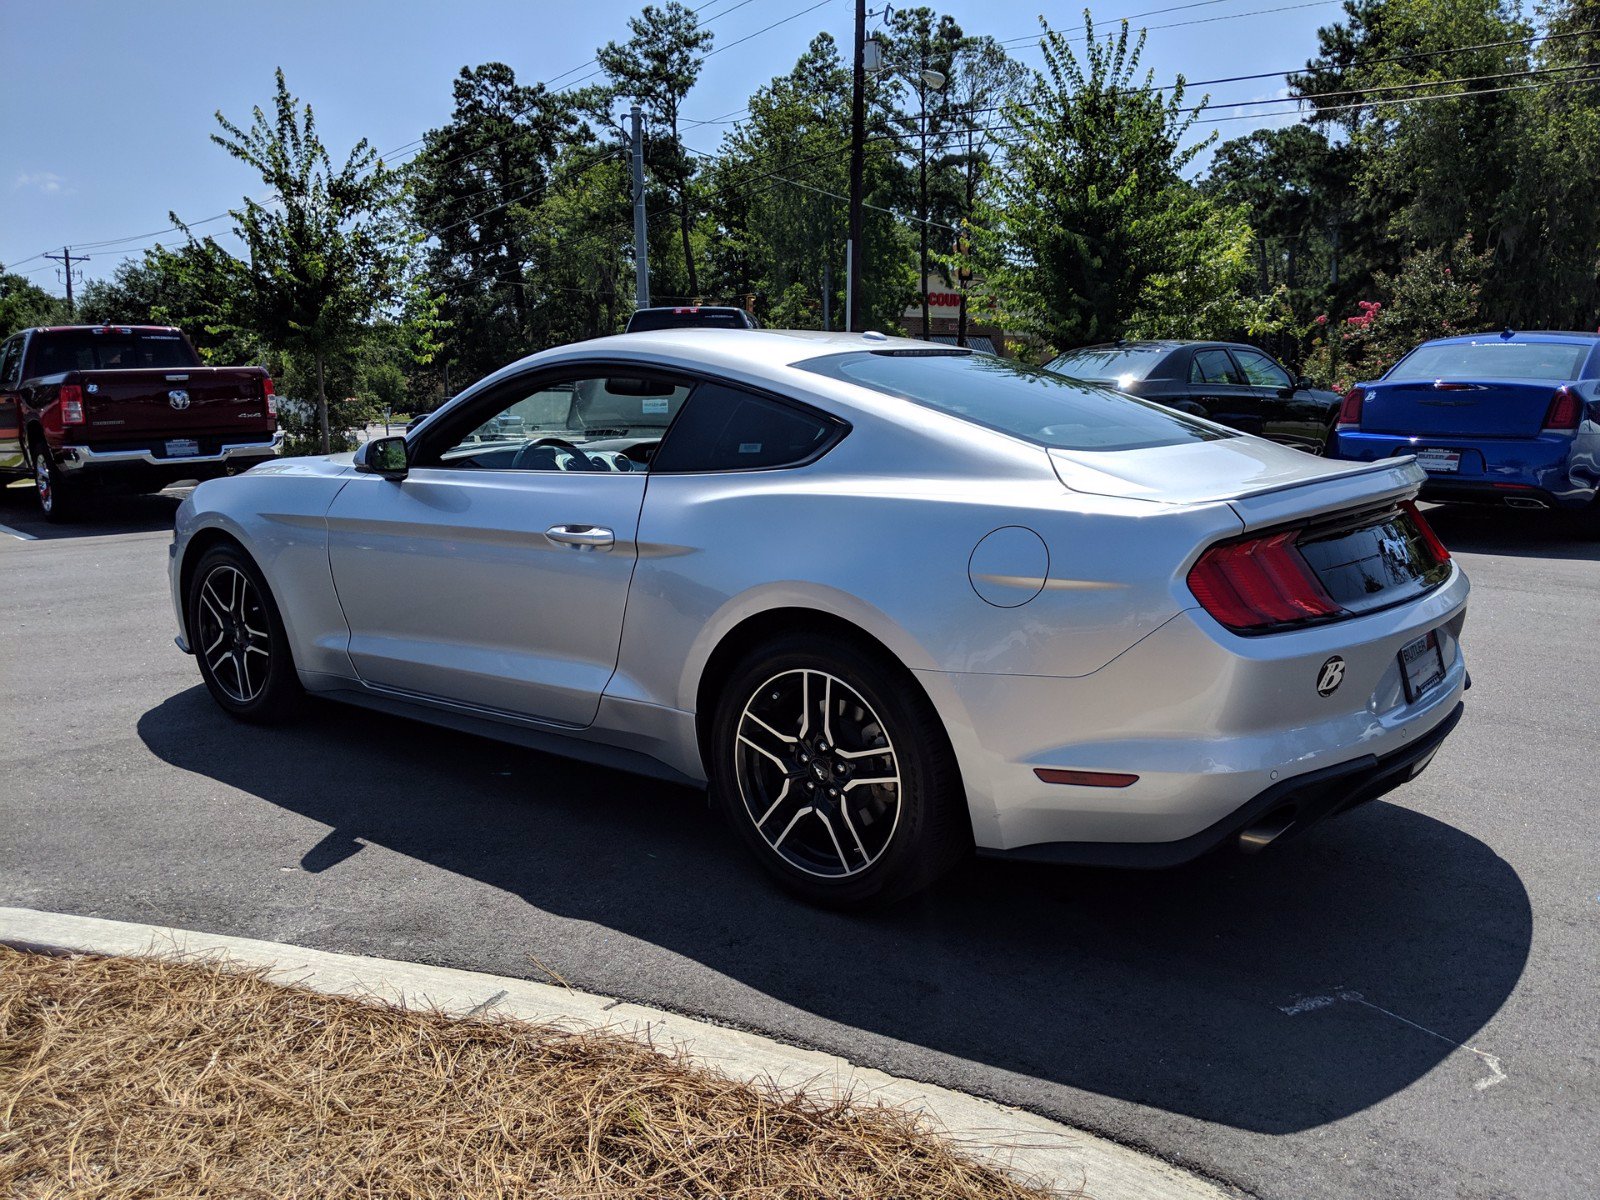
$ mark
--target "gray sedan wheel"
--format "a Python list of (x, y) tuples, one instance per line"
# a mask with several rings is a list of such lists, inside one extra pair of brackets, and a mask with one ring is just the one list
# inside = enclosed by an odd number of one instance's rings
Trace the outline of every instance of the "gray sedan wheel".
[(839, 639), (792, 635), (749, 656), (734, 672), (722, 694), (714, 720), (710, 772), (718, 804), (765, 868), (787, 887), (813, 902), (842, 907), (892, 900), (926, 885), (960, 858), (970, 845), (970, 823), (954, 758), (937, 715), (909, 672), (878, 654)]

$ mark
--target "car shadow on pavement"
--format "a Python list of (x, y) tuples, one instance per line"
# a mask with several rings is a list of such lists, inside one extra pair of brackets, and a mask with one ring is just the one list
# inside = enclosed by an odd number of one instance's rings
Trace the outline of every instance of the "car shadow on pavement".
[[(992, 1069), (1239, 1128), (1275, 1134), (1303, 1130), (1361, 1111), (1418, 1080), (1476, 1035), (1510, 995), (1529, 953), (1532, 910), (1519, 877), (1488, 845), (1401, 805), (1379, 801), (1260, 858), (1219, 858), (1159, 874), (1050, 869), (974, 860), (931, 891), (877, 915), (845, 915), (811, 909), (771, 887), (697, 792), (321, 701), (296, 723), (271, 730), (233, 724), (195, 686), (144, 714), (138, 733), (157, 757), (327, 826), (329, 835), (304, 847), (303, 870), (353, 874), (335, 909), (376, 914), (385, 934), (433, 925), (433, 906), (485, 894), (422, 876), (424, 895), (401, 902), (363, 886), (360, 848), (369, 843), (516, 896), (537, 910), (639, 939), (707, 968), (689, 988), (664, 987), (619, 938), (600, 939), (623, 959), (605, 965), (570, 950), (566, 959), (485, 917), (481, 944), (507, 948), (524, 974), (534, 953), (577, 986), (747, 1024), (749, 995), (729, 980), (799, 1010), (778, 1034), (814, 1015), (886, 1040), (877, 1066), (994, 1094)], [(476, 969), (517, 971), (447, 941), (428, 950), (433, 960)], [(1464, 1054), (1449, 1066), (1473, 1079), (1490, 1069)], [(274, 937), (266, 917), (229, 932)]]
[(1517, 510), (1474, 505), (1457, 504), (1430, 507), (1426, 512), (1427, 519), (1451, 551), (1519, 557), (1600, 561), (1600, 536), (1584, 536), (1573, 513), (1546, 510)]
[(151, 495), (104, 494), (84, 497), (80, 510), (69, 523), (52, 523), (42, 513), (31, 486), (0, 487), (0, 524), (33, 540), (50, 541), (172, 530), (177, 509), (193, 485)]

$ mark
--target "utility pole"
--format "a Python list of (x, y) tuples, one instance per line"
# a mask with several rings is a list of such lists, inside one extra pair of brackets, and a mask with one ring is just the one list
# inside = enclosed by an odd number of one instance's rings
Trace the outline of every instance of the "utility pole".
[(862, 251), (865, 129), (865, 83), (864, 50), (866, 23), (866, 0), (856, 0), (854, 30), (851, 145), (849, 169), (849, 212), (847, 248), (846, 331), (856, 332), (864, 322), (864, 305), (861, 275), (864, 259)]
[(44, 257), (62, 263), (65, 282), (66, 296), (70, 315), (75, 315), (75, 308), (73, 292), (73, 262), (86, 262), (90, 260), (88, 256), (75, 256), (71, 254), (70, 247), (64, 246), (61, 255), (45, 254)]
[(642, 123), (642, 113), (640, 105), (636, 103), (631, 107), (631, 126), (634, 228), (636, 267), (636, 306), (642, 309), (650, 306), (647, 220), (646, 215)]
[(825, 256), (822, 268), (822, 327), (825, 332), (831, 330), (831, 292), (832, 288), (831, 263)]

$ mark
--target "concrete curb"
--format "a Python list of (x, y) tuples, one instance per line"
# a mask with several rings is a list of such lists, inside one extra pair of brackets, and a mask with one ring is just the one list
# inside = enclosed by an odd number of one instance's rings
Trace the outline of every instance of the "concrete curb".
[(1229, 1194), (1215, 1185), (1151, 1157), (1042, 1117), (936, 1086), (899, 1079), (829, 1054), (791, 1047), (768, 1038), (621, 1001), (546, 984), (462, 970), (318, 951), (273, 942), (0, 906), (0, 943), (28, 950), (131, 956), (158, 954), (221, 955), (244, 966), (268, 968), (276, 978), (330, 993), (368, 996), (460, 1014), (488, 1009), (532, 1021), (605, 1028), (682, 1049), (700, 1064), (741, 1080), (756, 1080), (821, 1093), (842, 1092), (922, 1113), (968, 1154), (1029, 1179), (1083, 1190), (1097, 1200), (1221, 1200)]

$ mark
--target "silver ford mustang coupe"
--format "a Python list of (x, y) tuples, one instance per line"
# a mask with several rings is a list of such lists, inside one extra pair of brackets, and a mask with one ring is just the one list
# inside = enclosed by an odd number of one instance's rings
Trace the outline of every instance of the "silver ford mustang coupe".
[(219, 706), (241, 720), (281, 719), (304, 691), (589, 760), (705, 786), (771, 875), (811, 901), (842, 906), (906, 895), (970, 852), (1073, 864), (1166, 866), (1223, 846), (1254, 851), (1390, 790), (1422, 771), (1459, 718), (1468, 678), (1459, 644), (1469, 584), (1413, 503), (1425, 476), (1410, 457), (1370, 463), (1332, 462), (1078, 381), (994, 357), (879, 335), (704, 329), (631, 334), (536, 353), (484, 379), (401, 437), (372, 440), (353, 455), (283, 460), (200, 485), (179, 510), (169, 572), (181, 636)]

